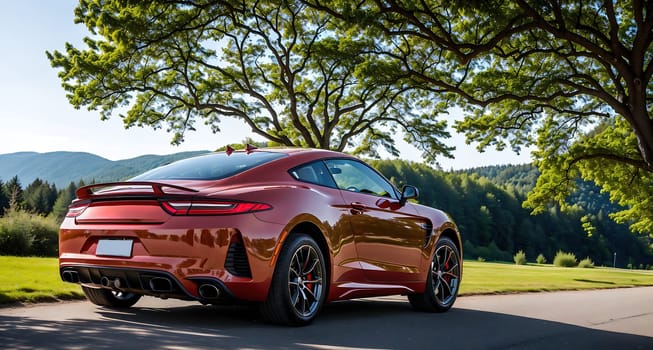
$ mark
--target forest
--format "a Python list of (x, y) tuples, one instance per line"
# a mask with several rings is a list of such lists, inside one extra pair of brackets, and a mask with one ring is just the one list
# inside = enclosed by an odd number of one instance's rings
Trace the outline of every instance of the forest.
[(500, 261), (512, 261), (513, 255), (520, 250), (525, 252), (528, 261), (534, 261), (540, 253), (551, 263), (557, 251), (571, 252), (581, 259), (588, 257), (598, 265), (637, 268), (647, 268), (653, 265), (653, 249), (651, 237), (630, 232), (627, 224), (617, 224), (609, 218), (607, 214), (616, 211), (606, 195), (601, 193), (597, 187), (588, 183), (579, 184), (579, 190), (569, 200), (573, 204), (563, 209), (558, 206), (552, 206), (544, 213), (533, 215), (521, 206), (527, 194), (533, 187), (539, 175), (536, 168), (530, 165), (509, 166), (494, 166), (449, 172), (435, 170), (427, 165), (396, 160), (370, 161), (375, 167), (396, 185), (411, 184), (420, 188), (420, 203), (442, 209), (449, 213), (456, 221), (464, 241), (463, 253), (466, 259), (474, 259)]
[[(539, 174), (536, 168), (530, 165), (491, 166), (460, 171), (440, 171), (427, 165), (399, 160), (371, 160), (371, 164), (399, 187), (405, 184), (416, 185), (420, 190), (419, 203), (443, 209), (452, 216), (460, 229), (464, 242), (463, 250), (465, 259), (472, 259), (510, 262), (517, 251), (524, 251), (528, 261), (533, 262), (541, 253), (550, 263), (557, 251), (571, 252), (581, 259), (588, 257), (597, 265), (646, 269), (653, 268), (653, 240), (650, 236), (632, 233), (626, 224), (617, 224), (607, 216), (618, 209), (591, 183), (581, 182), (569, 202), (574, 204), (567, 207), (551, 206), (547, 212), (533, 215), (521, 206), (527, 194), (534, 186)], [(24, 187), (17, 176), (5, 182), (0, 181), (0, 255), (22, 255), (57, 256), (57, 229), (75, 195), (75, 189), (84, 185), (84, 181), (72, 182), (66, 187), (59, 189), (45, 180), (37, 179)]]

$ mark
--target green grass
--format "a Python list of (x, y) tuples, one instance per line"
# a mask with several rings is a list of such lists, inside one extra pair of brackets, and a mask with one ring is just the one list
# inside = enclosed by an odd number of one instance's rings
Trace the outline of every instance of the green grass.
[(463, 278), (460, 291), (460, 295), (548, 291), (561, 290), (572, 290), (648, 286), (653, 286), (653, 271), (616, 269), (610, 268), (592, 268), (594, 269), (556, 267), (552, 265), (522, 265), (468, 261), (464, 261), (463, 270)]
[[(521, 265), (468, 261), (464, 262), (463, 280), (460, 291), (461, 295), (570, 290), (626, 287), (641, 286), (653, 286), (653, 271), (631, 270), (604, 268), (585, 269), (581, 268), (563, 268), (550, 265)], [(68, 299), (82, 299), (83, 295), (79, 286), (61, 281), (58, 274), (58, 262), (56, 258), (32, 258), (0, 256), (0, 304), (8, 304), (20, 302), (30, 303)]]
[(58, 260), (55, 258), (43, 258), (21, 257), (0, 256), (0, 304), (7, 304), (19, 302), (34, 302), (53, 301), (67, 299), (73, 299), (84, 298), (79, 286), (61, 281), (58, 271)]

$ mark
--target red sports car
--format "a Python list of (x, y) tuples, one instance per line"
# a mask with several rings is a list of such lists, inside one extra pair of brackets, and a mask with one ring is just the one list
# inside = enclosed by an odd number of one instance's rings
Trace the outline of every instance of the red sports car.
[(416, 310), (435, 312), (447, 311), (455, 302), (462, 275), (461, 239), (454, 222), (444, 212), (408, 201), (418, 196), (418, 190), (410, 185), (398, 190), (384, 177), (359, 159), (338, 152), (304, 149), (250, 149), (209, 154), (176, 162), (150, 171), (125, 182), (96, 184), (80, 188), (60, 229), (59, 253), (60, 276), (64, 281), (81, 284), (84, 293), (93, 304), (111, 307), (131, 307), (143, 295), (191, 300), (207, 304), (243, 301), (258, 302), (263, 316), (270, 322), (303, 326), (313, 321), (326, 301), (399, 294), (406, 296)]

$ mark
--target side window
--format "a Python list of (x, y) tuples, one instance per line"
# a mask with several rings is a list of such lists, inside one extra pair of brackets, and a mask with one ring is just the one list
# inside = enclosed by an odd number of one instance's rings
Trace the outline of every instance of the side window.
[(397, 195), (393, 186), (374, 170), (368, 166), (360, 162), (351, 160), (341, 159), (330, 159), (325, 162), (337, 185), (340, 189), (349, 191), (369, 194), (397, 199)]
[(294, 178), (300, 181), (305, 182), (312, 183), (329, 187), (333, 188), (337, 188), (336, 184), (331, 176), (325, 165), (322, 161), (315, 161), (317, 162), (308, 163), (292, 169), (289, 172)]

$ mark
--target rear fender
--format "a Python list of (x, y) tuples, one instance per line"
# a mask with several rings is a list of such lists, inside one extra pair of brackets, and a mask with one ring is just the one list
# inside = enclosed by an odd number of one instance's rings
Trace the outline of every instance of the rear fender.
[[(270, 261), (270, 266), (275, 266), (284, 244), (287, 238), (291, 233), (298, 232), (308, 234), (312, 236), (316, 234), (322, 235), (316, 239), (319, 243), (326, 244), (323, 253), (328, 260), (327, 261), (333, 261), (333, 257), (331, 253), (333, 251), (332, 246), (333, 242), (326, 238), (332, 236), (333, 228), (323, 225), (315, 216), (308, 214), (300, 214), (291, 220), (284, 228), (280, 235), (279, 240), (276, 246), (271, 260)], [(318, 232), (302, 232), (301, 227), (306, 224), (314, 226)]]

